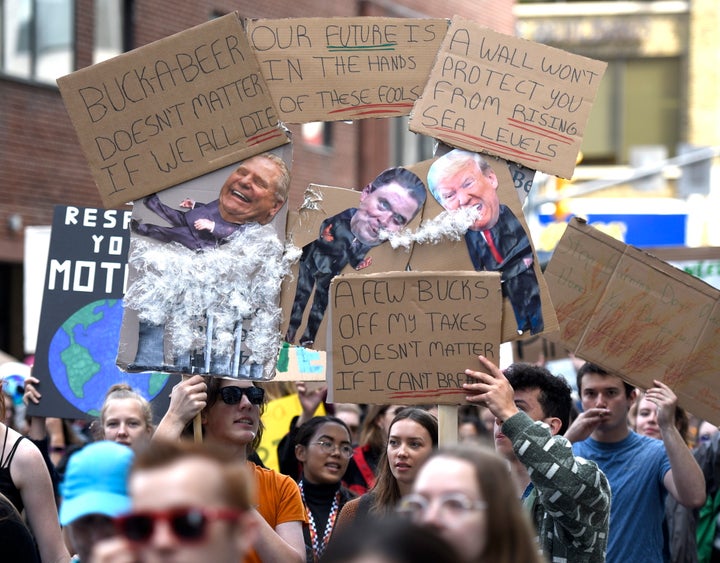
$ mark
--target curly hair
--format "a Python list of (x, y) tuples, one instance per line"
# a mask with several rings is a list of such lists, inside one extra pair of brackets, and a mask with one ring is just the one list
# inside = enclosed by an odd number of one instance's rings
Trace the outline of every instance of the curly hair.
[(560, 434), (564, 434), (569, 425), (572, 406), (571, 388), (564, 377), (555, 375), (545, 368), (527, 363), (514, 363), (507, 367), (503, 372), (515, 391), (539, 389), (538, 401), (546, 417), (557, 417), (561, 422)]

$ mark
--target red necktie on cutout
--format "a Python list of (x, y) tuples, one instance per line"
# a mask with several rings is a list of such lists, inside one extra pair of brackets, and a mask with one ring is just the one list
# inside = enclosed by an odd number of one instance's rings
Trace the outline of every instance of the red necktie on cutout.
[(491, 234), (490, 230), (484, 230), (483, 235), (490, 249), (491, 253), (496, 261), (500, 264), (504, 261), (494, 242)]

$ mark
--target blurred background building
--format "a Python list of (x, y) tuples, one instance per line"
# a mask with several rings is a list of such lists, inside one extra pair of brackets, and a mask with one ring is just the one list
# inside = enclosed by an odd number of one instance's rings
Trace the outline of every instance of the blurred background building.
[[(465, 17), (502, 32), (609, 62), (585, 135), (582, 159), (571, 182), (537, 175), (537, 189), (526, 205), (537, 249), (549, 254), (569, 213), (588, 215), (624, 236), (624, 241), (644, 247), (720, 246), (720, 223), (709, 220), (713, 207), (718, 210), (718, 177), (711, 165), (720, 145), (720, 33), (720, 13), (714, 0), (691, 0), (517, 3), (512, 0), (334, 0), (267, 0), (263, 2), (214, 0), (3, 0), (0, 4), (0, 99), (0, 179), (3, 203), (0, 207), (0, 348), (18, 358), (23, 356), (23, 261), (43, 261), (47, 258), (24, 253), (24, 227), (50, 224), (55, 204), (99, 207), (101, 203), (55, 83), (55, 78), (236, 10), (242, 17), (267, 18), (314, 16)], [(295, 144), (290, 204), (296, 208), (304, 189), (310, 182), (359, 189), (387, 166), (411, 163), (431, 157), (433, 140), (408, 132), (406, 119), (371, 120), (290, 126)], [(658, 233), (638, 245), (635, 233)], [(638, 214), (650, 222), (637, 227)]]
[(559, 225), (570, 213), (587, 217), (591, 223), (602, 224), (612, 234), (632, 245), (653, 249), (662, 258), (668, 248), (720, 246), (720, 229), (712, 211), (720, 209), (717, 158), (720, 148), (720, 78), (715, 70), (720, 62), (720, 12), (716, 0), (665, 0), (653, 1), (555, 2), (551, 3), (523, 2), (515, 6), (517, 36), (609, 63), (584, 135), (582, 158), (571, 181), (535, 178), (542, 187), (535, 191), (528, 213), (536, 220), (533, 235), (538, 251), (550, 252), (563, 229)]

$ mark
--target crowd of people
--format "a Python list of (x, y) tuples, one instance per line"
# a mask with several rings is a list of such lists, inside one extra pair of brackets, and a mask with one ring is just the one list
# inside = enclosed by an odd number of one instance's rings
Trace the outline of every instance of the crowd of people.
[[(434, 405), (335, 405), (325, 402), (326, 389), (298, 382), (294, 388), (302, 409), (277, 447), (279, 471), (265, 467), (256, 452), (262, 438), (267, 383), (195, 375), (184, 379), (172, 389), (169, 407), (155, 427), (151, 404), (125, 383), (111, 386), (96, 420), (83, 435), (76, 424), (31, 416), (19, 431), (12, 416), (0, 424), (0, 532), (4, 560), (23, 562), (139, 563), (160, 561), (363, 562), (401, 563), (424, 560), (470, 563), (615, 562), (708, 562), (717, 560), (719, 550), (713, 546), (720, 495), (720, 434), (713, 425), (690, 424), (671, 389), (658, 380), (652, 388), (639, 390), (595, 364), (585, 363), (576, 373), (581, 409), (576, 410), (569, 382), (540, 366), (517, 362), (502, 370), (481, 355), (477, 368), (467, 370), (467, 403), (458, 409), (458, 434), (454, 444), (440, 444), (437, 413)], [(65, 425), (75, 437), (58, 459), (51, 459), (53, 434)], [(41, 383), (33, 376), (26, 379), (24, 402), (41, 402)], [(687, 442), (691, 425), (696, 429), (696, 447)], [(322, 404), (327, 414), (315, 414)]]
[[(690, 449), (674, 392), (659, 380), (642, 394), (618, 376), (586, 362), (577, 373), (580, 408), (575, 412), (570, 384), (542, 367), (516, 362), (503, 371), (483, 356), (465, 372), (467, 403), (458, 408), (458, 439), (441, 444), (436, 405), (339, 405), (326, 403), (327, 389), (299, 382), (294, 386), (302, 409), (277, 447), (278, 471), (265, 466), (258, 452), (264, 433), (263, 414), (273, 383), (238, 377), (187, 375), (173, 387), (166, 413), (153, 413), (151, 404), (127, 384), (111, 385), (93, 425), (33, 416), (17, 429), (6, 415), (7, 401), (0, 405), (0, 559), (20, 562), (67, 563), (243, 562), (248, 563), (402, 563), (428, 560), (464, 563), (704, 562), (720, 553), (713, 545), (720, 497), (719, 434), (706, 427), (697, 452)], [(501, 271), (504, 295), (512, 304), (518, 332), (541, 333), (544, 323), (529, 238), (510, 210), (499, 202), (497, 175), (480, 156), (456, 148), (437, 160), (427, 175), (430, 191), (445, 210), (473, 208), (477, 215), (465, 238), (474, 269)], [(423, 181), (407, 169), (391, 169), (379, 175), (360, 195), (359, 205), (325, 221), (318, 238), (303, 249), (298, 287), (285, 340), (312, 346), (324, 311), (330, 279), (348, 264), (359, 270), (371, 263), (370, 250), (381, 243), (380, 231), (396, 232), (413, 220), (426, 201)], [(134, 222), (136, 235), (176, 241), (199, 252), (224, 244), (231, 233), (249, 223), (268, 224), (287, 200), (288, 169), (278, 157), (266, 154), (251, 157), (229, 175), (216, 202), (206, 205), (185, 201), (179, 205), (191, 211), (172, 210), (154, 195), (144, 205), (172, 224), (172, 228)], [(134, 371), (169, 367), (164, 352), (165, 326), (141, 321)], [(42, 402), (42, 377), (26, 378), (23, 400), (26, 404)], [(304, 331), (301, 320), (314, 284), (314, 301)], [(322, 404), (328, 414), (316, 415)]]

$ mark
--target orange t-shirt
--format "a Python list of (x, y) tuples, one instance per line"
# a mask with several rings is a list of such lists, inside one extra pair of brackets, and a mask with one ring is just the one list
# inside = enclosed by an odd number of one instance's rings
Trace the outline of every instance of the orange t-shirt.
[[(300, 492), (296, 482), (288, 476), (269, 469), (260, 467), (250, 462), (254, 469), (257, 500), (257, 510), (273, 529), (280, 523), (296, 521), (307, 523), (307, 516)], [(252, 550), (245, 559), (245, 563), (262, 563), (256, 552)]]

